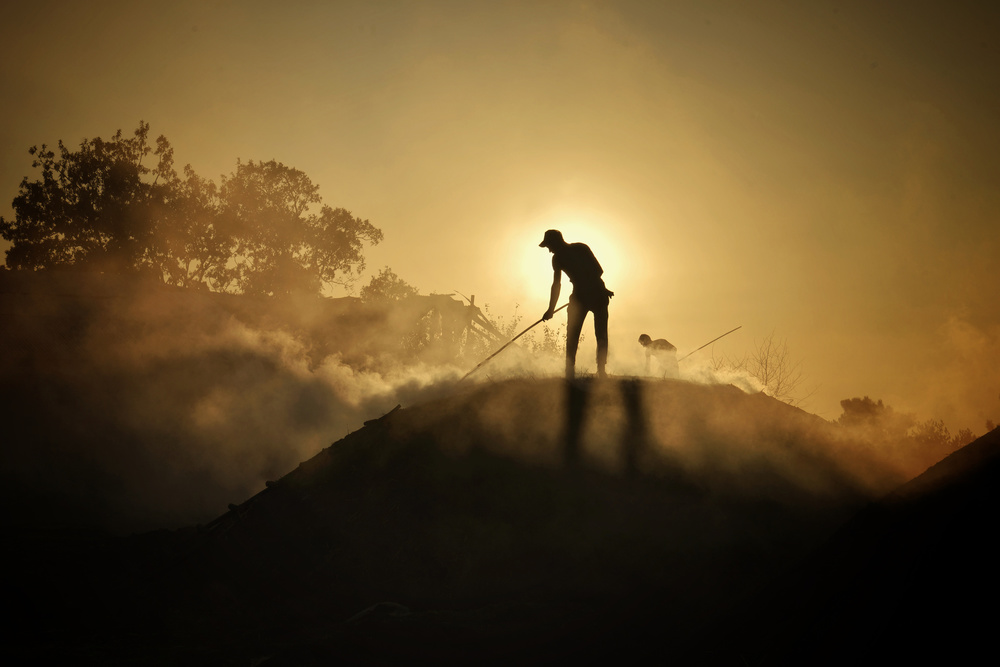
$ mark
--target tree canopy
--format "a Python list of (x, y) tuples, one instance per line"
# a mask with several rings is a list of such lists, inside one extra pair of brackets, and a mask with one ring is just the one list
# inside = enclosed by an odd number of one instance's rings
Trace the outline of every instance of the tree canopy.
[[(349, 286), (365, 268), (363, 247), (381, 242), (382, 231), (345, 209), (323, 205), (318, 188), (304, 172), (276, 162), (237, 161), (235, 170), (218, 184), (197, 175), (189, 164), (179, 176), (174, 166), (172, 147), (162, 134), (152, 146), (149, 141), (149, 124), (141, 122), (130, 138), (119, 130), (110, 140), (86, 139), (73, 151), (60, 141), (56, 152), (43, 145), (30, 148), (33, 168), (42, 171), (36, 181), (25, 177), (13, 202), (14, 220), (0, 219), (0, 235), (13, 244), (7, 252), (7, 266), (17, 269), (72, 267), (101, 271), (134, 272), (156, 277), (169, 284), (256, 295), (314, 292), (333, 285)], [(151, 153), (154, 160), (143, 164)]]
[(363, 301), (372, 302), (388, 302), (401, 300), (418, 294), (418, 289), (399, 277), (399, 276), (386, 265), (377, 276), (373, 276), (369, 284), (360, 290), (360, 296)]

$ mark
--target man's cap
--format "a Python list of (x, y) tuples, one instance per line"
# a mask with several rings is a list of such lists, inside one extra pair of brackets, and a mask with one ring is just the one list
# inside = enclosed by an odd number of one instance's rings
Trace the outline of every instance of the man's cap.
[(554, 229), (550, 229), (545, 232), (543, 240), (539, 245), (539, 247), (550, 247), (554, 244), (560, 245), (564, 243), (563, 237), (560, 231)]

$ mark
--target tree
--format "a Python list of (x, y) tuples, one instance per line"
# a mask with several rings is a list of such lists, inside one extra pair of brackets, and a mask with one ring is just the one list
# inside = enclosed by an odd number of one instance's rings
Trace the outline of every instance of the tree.
[(970, 428), (961, 428), (951, 441), (951, 445), (953, 449), (958, 449), (967, 445), (977, 439), (976, 435)]
[(377, 276), (373, 276), (369, 284), (360, 290), (360, 298), (366, 302), (377, 302), (396, 301), (418, 294), (418, 289), (398, 277), (399, 276), (387, 266), (381, 270)]
[(164, 201), (167, 211), (154, 239), (156, 255), (162, 259), (159, 264), (164, 281), (169, 284), (194, 288), (208, 288), (223, 292), (231, 279), (228, 274), (228, 266), (232, 253), (232, 241), (219, 230), (220, 199), (217, 187), (212, 181), (199, 177), (188, 164), (182, 179), (173, 174), (169, 187), (170, 196)]
[(728, 357), (717, 357), (713, 354), (711, 362), (714, 370), (743, 373), (757, 380), (769, 396), (793, 405), (797, 405), (807, 398), (812, 392), (804, 396), (799, 395), (799, 389), (804, 377), (801, 370), (801, 363), (793, 360), (788, 349), (786, 339), (777, 340), (773, 332), (759, 341), (755, 341), (755, 348), (738, 360)]
[(894, 411), (892, 407), (884, 404), (882, 400), (874, 401), (867, 396), (861, 398), (845, 399), (841, 401), (843, 412), (837, 422), (863, 440), (877, 445), (887, 453), (894, 452), (922, 465), (930, 465), (949, 453), (966, 445), (976, 439), (975, 434), (968, 428), (961, 429), (955, 436), (951, 435), (943, 420), (931, 419), (918, 423), (913, 415)]
[[(35, 181), (22, 180), (19, 193), (13, 201), (15, 220), (0, 219), (0, 234), (13, 245), (7, 252), (7, 265), (18, 270), (73, 265), (105, 271), (156, 271), (161, 259), (154, 251), (152, 240), (166, 208), (164, 204), (172, 176), (173, 153), (166, 138), (158, 137), (155, 150), (148, 143), (149, 125), (141, 121), (132, 138), (125, 138), (120, 129), (108, 142), (99, 138), (82, 141), (78, 151), (72, 151), (60, 140), (57, 154), (45, 145), (32, 147), (28, 152), (34, 157), (32, 168), (41, 168), (41, 178)], [(142, 162), (152, 151), (157, 160), (155, 167), (147, 167)]]
[(220, 190), (221, 204), (221, 227), (224, 235), (233, 240), (233, 260), (229, 269), (227, 287), (231, 285), (244, 294), (265, 295), (288, 293), (294, 291), (319, 292), (323, 287), (335, 284), (349, 286), (365, 266), (362, 250), (365, 242), (375, 245), (382, 240), (382, 232), (365, 220), (353, 217), (349, 211), (323, 206), (318, 215), (309, 212), (310, 207), (321, 203), (318, 187), (302, 172), (275, 161), (251, 162), (238, 161), (236, 171), (223, 179)]
[(799, 362), (792, 361), (786, 340), (775, 340), (773, 332), (759, 342), (755, 342), (756, 347), (746, 359), (746, 369), (749, 374), (761, 382), (770, 396), (794, 405), (801, 400), (793, 397), (803, 379)]
[(911, 430), (910, 436), (915, 445), (931, 450), (946, 451), (956, 450), (970, 443), (977, 438), (970, 428), (962, 428), (956, 435), (951, 436), (949, 430), (942, 420), (931, 419), (915, 425)]
[(867, 396), (863, 398), (844, 399), (840, 401), (843, 412), (838, 421), (842, 426), (863, 432), (870, 439), (891, 442), (899, 441), (906, 437), (908, 430), (916, 424), (914, 416), (904, 413), (897, 413), (891, 406), (885, 405), (881, 399), (874, 401)]
[[(365, 268), (363, 248), (382, 241), (382, 231), (346, 210), (322, 205), (317, 186), (302, 172), (277, 162), (237, 162), (236, 170), (218, 186), (198, 176), (188, 164), (180, 178), (173, 167), (173, 150), (164, 136), (157, 138), (155, 149), (148, 143), (149, 125), (141, 121), (130, 139), (119, 130), (108, 142), (99, 138), (83, 141), (75, 152), (60, 142), (58, 155), (44, 145), (28, 150), (42, 174), (38, 180), (23, 179), (14, 202), (15, 220), (0, 219), (0, 234), (13, 245), (7, 252), (7, 265), (12, 268), (31, 270), (70, 265), (97, 271), (142, 272), (171, 284), (245, 294), (272, 295), (306, 291), (316, 293), (332, 285), (349, 286)], [(157, 158), (155, 166), (145, 166), (142, 161), (151, 153)]]

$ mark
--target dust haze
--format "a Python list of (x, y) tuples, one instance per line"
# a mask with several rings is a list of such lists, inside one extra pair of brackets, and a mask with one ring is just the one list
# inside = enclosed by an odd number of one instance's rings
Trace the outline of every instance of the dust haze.
[[(371, 305), (356, 299), (272, 300), (191, 291), (84, 273), (38, 272), (4, 275), (2, 405), (6, 427), (3, 452), (7, 521), (12, 525), (40, 520), (61, 525), (98, 525), (118, 532), (204, 523), (252, 495), (343, 436), (397, 406), (432, 405), (511, 378), (546, 379), (562, 373), (560, 329), (535, 331), (460, 383), (465, 373), (497, 348), (497, 341), (443, 324), (442, 310), (468, 308), (449, 296), (422, 297), (414, 304)], [(767, 397), (752, 376), (714, 367), (710, 357), (694, 356), (682, 363), (680, 379), (646, 380), (631, 398), (610, 387), (589, 393), (583, 418), (581, 448), (597, 467), (618, 475), (623, 438), (641, 441), (643, 466), (669, 465), (726, 479), (728, 488), (809, 488), (808, 494), (848, 489), (871, 494), (914, 476), (947, 452), (922, 453), (880, 442), (875, 431), (850, 430)], [(441, 441), (474, 441), (479, 433), (502, 453), (530, 464), (556, 459), (567, 407), (561, 390), (548, 390), (541, 399), (531, 387), (520, 393), (506, 389), (481, 404), (469, 403), (469, 416), (451, 423)], [(625, 378), (643, 375), (640, 358), (623, 355), (615, 374)], [(594, 343), (585, 336), (580, 355), (584, 371)], [(494, 318), (509, 331), (522, 323)], [(428, 302), (441, 306), (426, 313)]]
[[(12, 503), (6, 504), (9, 522), (16, 523), (56, 512), (56, 523), (101, 525), (120, 530), (182, 525), (207, 520), (254, 493), (324, 447), (401, 402), (413, 403), (433, 396), (460, 375), (457, 367), (410, 358), (405, 366), (399, 360), (399, 331), (375, 308), (359, 314), (353, 324), (340, 320), (325, 341), (335, 340), (339, 351), (330, 353), (311, 340), (308, 304), (297, 303), (298, 321), (278, 324), (264, 301), (193, 292), (81, 273), (29, 274), (27, 281), (5, 281), (2, 335), (6, 352), (0, 361), (4, 434), (3, 469)], [(395, 333), (396, 345), (383, 344)]]

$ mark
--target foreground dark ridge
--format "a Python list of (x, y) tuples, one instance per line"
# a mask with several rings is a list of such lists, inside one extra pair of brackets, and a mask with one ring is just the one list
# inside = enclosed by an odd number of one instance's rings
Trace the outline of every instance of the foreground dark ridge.
[(271, 664), (434, 662), (539, 662), (561, 657), (608, 657), (641, 646), (673, 658), (742, 659), (744, 648), (719, 639), (716, 628), (744, 605), (866, 503), (887, 491), (894, 477), (871, 469), (827, 422), (774, 400), (734, 389), (677, 382), (524, 380), (475, 387), (445, 399), (393, 412), (352, 433), (204, 527), (95, 542), (65, 539), (24, 549), (26, 576), (13, 592), (28, 610), (19, 637), (40, 653), (87, 662), (245, 664), (267, 658)]
[(862, 655), (864, 664), (923, 664), (929, 661), (972, 665), (994, 650), (995, 608), (1000, 595), (1000, 549), (994, 532), (1000, 507), (1000, 434), (999, 427), (942, 460), (922, 474), (859, 513), (827, 543), (732, 617), (721, 631), (731, 634), (752, 664), (855, 664)]

